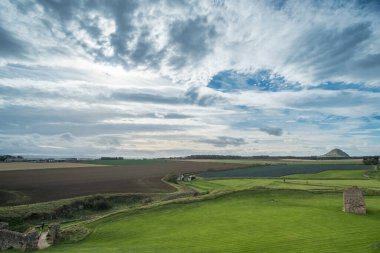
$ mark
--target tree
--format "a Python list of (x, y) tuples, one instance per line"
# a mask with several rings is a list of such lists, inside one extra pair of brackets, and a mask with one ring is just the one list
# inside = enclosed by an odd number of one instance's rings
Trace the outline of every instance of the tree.
[(368, 165), (378, 165), (379, 163), (379, 157), (364, 157), (363, 160), (363, 164)]

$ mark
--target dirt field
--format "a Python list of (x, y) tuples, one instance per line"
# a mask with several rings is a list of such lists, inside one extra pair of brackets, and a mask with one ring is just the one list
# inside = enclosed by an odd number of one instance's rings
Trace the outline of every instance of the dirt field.
[[(22, 170), (4, 171), (0, 172), (0, 190), (11, 191), (18, 191), (28, 196), (32, 202), (40, 202), (100, 193), (118, 193), (127, 192), (131, 193), (164, 192), (169, 192), (175, 190), (160, 180), (169, 173), (199, 172), (211, 169), (217, 170), (224, 169), (242, 167), (242, 164), (203, 163), (179, 161), (166, 161), (155, 164), (132, 165), (126, 166), (96, 166), (76, 168), (69, 168)], [(6, 200), (0, 198), (0, 203), (5, 203)]]
[(95, 165), (91, 164), (73, 163), (66, 162), (52, 163), (42, 163), (22, 162), (13, 162), (11, 163), (0, 163), (0, 171), (24, 170), (46, 169), (63, 168), (71, 168), (86, 167), (105, 166), (103, 165)]

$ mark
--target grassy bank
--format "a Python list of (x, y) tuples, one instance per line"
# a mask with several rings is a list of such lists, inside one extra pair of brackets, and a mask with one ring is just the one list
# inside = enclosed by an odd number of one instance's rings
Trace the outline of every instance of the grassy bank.
[(74, 244), (61, 244), (48, 249), (43, 252), (258, 252), (262, 253), (299, 252), (378, 252), (378, 243), (380, 239), (380, 198), (376, 196), (367, 196), (368, 215), (362, 216), (343, 213), (341, 209), (341, 194), (333, 193), (312, 193), (303, 191), (285, 190), (263, 190), (255, 191), (238, 192), (210, 200), (184, 204), (173, 204), (136, 211), (132, 213), (124, 213), (100, 220), (88, 225), (93, 232), (81, 242)]

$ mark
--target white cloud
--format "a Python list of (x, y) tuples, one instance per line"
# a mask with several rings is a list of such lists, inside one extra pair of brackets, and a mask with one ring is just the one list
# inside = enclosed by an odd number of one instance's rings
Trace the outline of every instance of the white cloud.
[[(380, 19), (369, 3), (359, 8), (360, 2), (314, 1), (285, 1), (283, 5), (276, 1), (195, 1), (121, 2), (123, 7), (102, 0), (86, 6), (86, 1), (41, 1), (32, 2), (0, 1), (0, 42), (7, 42), (0, 45), (0, 89), (0, 152), (76, 155), (99, 154), (145, 156), (178, 155), (199, 153), (238, 154), (295, 154), (306, 155), (324, 153), (325, 149), (339, 145), (348, 152), (370, 154), (379, 148), (379, 135), (372, 117), (378, 114), (380, 94), (372, 91), (307, 89), (272, 92), (244, 90), (225, 93), (206, 87), (210, 78), (221, 71), (232, 70), (238, 73), (252, 73), (258, 70), (266, 69), (290, 82), (299, 82), (304, 88), (328, 81), (351, 82), (377, 86), (380, 79)], [(4, 44), (14, 43), (19, 50), (4, 51)]]

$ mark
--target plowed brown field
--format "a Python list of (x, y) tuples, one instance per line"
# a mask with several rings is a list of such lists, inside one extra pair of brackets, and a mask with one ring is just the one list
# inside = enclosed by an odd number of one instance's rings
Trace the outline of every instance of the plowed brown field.
[[(171, 186), (161, 181), (164, 176), (170, 173), (198, 172), (205, 171), (210, 169), (217, 170), (241, 167), (245, 165), (237, 164), (209, 163), (204, 163), (181, 161), (165, 161), (160, 163), (120, 166), (95, 166), (89, 167), (67, 168), (41, 169), (27, 170), (0, 171), (0, 190), (6, 191), (19, 192), (29, 197), (31, 203), (55, 200), (66, 198), (102, 193), (133, 193), (170, 192), (175, 190)], [(7, 201), (2, 198), (0, 193), (0, 203)]]

